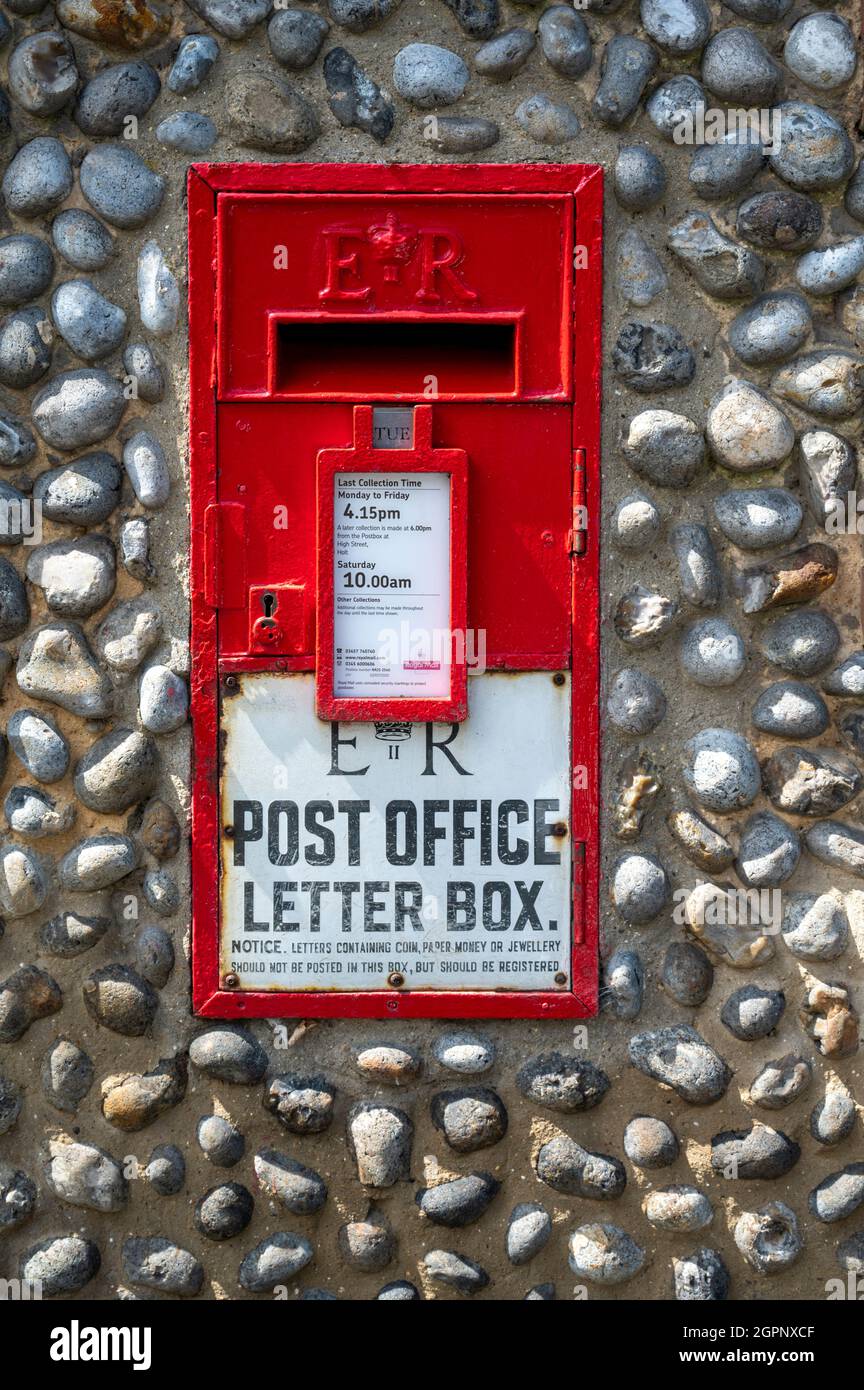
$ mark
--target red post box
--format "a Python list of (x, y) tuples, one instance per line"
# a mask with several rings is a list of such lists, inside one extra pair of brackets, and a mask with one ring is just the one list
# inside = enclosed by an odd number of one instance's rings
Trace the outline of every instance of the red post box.
[(596, 1012), (597, 998), (599, 408), (602, 173), (596, 166), (362, 166), (196, 165), (189, 175), (191, 401), (193, 726), (193, 969), (195, 1010), (208, 1016), (583, 1016)]

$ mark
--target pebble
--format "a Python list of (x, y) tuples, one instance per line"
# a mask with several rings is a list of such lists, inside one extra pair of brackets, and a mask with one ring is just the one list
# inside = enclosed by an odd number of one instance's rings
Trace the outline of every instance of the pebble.
[(264, 1194), (278, 1202), (292, 1214), (309, 1215), (321, 1210), (326, 1203), (328, 1192), (327, 1186), (320, 1174), (277, 1150), (268, 1148), (259, 1151), (254, 1157), (254, 1170), (259, 1187)]
[(809, 738), (817, 736), (825, 731), (829, 723), (828, 707), (811, 685), (795, 681), (779, 681), (771, 684), (763, 690), (754, 705), (751, 718), (754, 726), (762, 732), (785, 738)]
[(795, 431), (788, 417), (765, 395), (754, 386), (742, 379), (732, 379), (711, 402), (706, 421), (706, 435), (711, 452), (718, 463), (734, 472), (753, 472), (776, 467), (788, 457), (795, 443)]
[(829, 1224), (842, 1220), (854, 1213), (864, 1202), (864, 1162), (850, 1164), (822, 1180), (809, 1194), (808, 1205), (812, 1215), (821, 1222)]
[(107, 1077), (102, 1083), (102, 1110), (105, 1120), (123, 1132), (136, 1132), (150, 1125), (166, 1110), (178, 1104), (185, 1096), (187, 1081), (187, 1068), (185, 1056), (181, 1054), (176, 1057), (160, 1060), (152, 1070), (144, 1074), (126, 1073)]
[(791, 8), (792, 0), (724, 0), (725, 7), (740, 17), (759, 23), (770, 24), (780, 20)]
[(797, 533), (803, 518), (803, 509), (795, 496), (785, 489), (778, 488), (736, 489), (722, 494), (713, 501), (714, 517), (725, 536), (742, 549), (758, 549), (778, 545), (789, 540)]
[(119, 727), (96, 741), (79, 761), (75, 769), (74, 784), (76, 796), (91, 810), (116, 814), (143, 800), (151, 793), (158, 778), (159, 766), (158, 754), (152, 738), (135, 730)]
[(766, 1037), (776, 1030), (785, 1008), (785, 996), (782, 991), (766, 989), (749, 983), (733, 992), (725, 1001), (720, 1012), (720, 1018), (725, 1027), (740, 1041), (756, 1041)]
[(807, 1091), (812, 1081), (812, 1068), (806, 1059), (795, 1054), (787, 1054), (780, 1058), (766, 1062), (752, 1082), (749, 1091), (749, 1098), (752, 1103), (768, 1110), (778, 1110), (791, 1104)]
[(855, 1126), (858, 1112), (854, 1099), (840, 1079), (834, 1075), (829, 1075), (826, 1081), (825, 1095), (814, 1107), (810, 1115), (809, 1126), (811, 1136), (819, 1143), (826, 1147), (831, 1147), (841, 1142), (850, 1135)]
[(70, 463), (44, 472), (34, 481), (33, 498), (41, 503), (43, 516), (49, 520), (84, 527), (99, 525), (111, 515), (119, 503), (123, 476), (115, 459), (103, 450), (81, 457)]
[(57, 251), (74, 268), (85, 271), (94, 271), (102, 269), (110, 262), (116, 251), (113, 237), (106, 227), (95, 217), (84, 209), (70, 208), (60, 212), (54, 220), (51, 229), (52, 240)]
[(538, 26), (538, 34), (544, 57), (553, 70), (572, 80), (583, 76), (591, 66), (593, 55), (591, 39), (584, 21), (569, 5), (555, 4), (542, 13)]
[(170, 479), (166, 457), (158, 440), (149, 431), (141, 430), (130, 437), (123, 448), (123, 464), (137, 498), (142, 505), (153, 511), (164, 506), (170, 494)]
[(46, 1181), (55, 1195), (72, 1205), (107, 1213), (122, 1210), (129, 1200), (129, 1187), (121, 1165), (106, 1152), (92, 1145), (75, 1142), (66, 1135), (61, 1135), (48, 1143), (49, 1160), (45, 1168)]
[(664, 955), (661, 978), (663, 986), (676, 1002), (687, 1007), (696, 1007), (702, 1004), (710, 993), (714, 978), (714, 970), (709, 958), (702, 949), (692, 942), (675, 942), (669, 944)]
[(500, 1185), (489, 1173), (481, 1172), (438, 1182), (435, 1186), (419, 1188), (415, 1196), (415, 1201), (423, 1216), (435, 1224), (451, 1228), (462, 1228), (479, 1220), (488, 1208), (500, 1189)]
[(72, 166), (68, 154), (60, 141), (51, 137), (38, 137), (21, 146), (7, 167), (2, 180), (2, 192), (8, 208), (11, 212), (26, 218), (34, 218), (53, 209), (70, 194), (73, 184)]
[(65, 774), (69, 766), (70, 754), (69, 746), (64, 736), (49, 717), (25, 708), (14, 711), (9, 720), (7, 732), (12, 750), (30, 775), (46, 785), (60, 780)]
[(612, 363), (616, 375), (632, 389), (641, 393), (654, 393), (689, 384), (695, 375), (696, 366), (694, 354), (679, 331), (667, 323), (644, 323), (630, 321), (622, 327), (612, 352)]
[(460, 153), (479, 152), (497, 143), (500, 137), (500, 129), (496, 122), (480, 117), (455, 115), (451, 116), (437, 116), (423, 121), (423, 139), (435, 149), (444, 153)]
[(608, 41), (604, 50), (600, 69), (601, 79), (592, 103), (593, 113), (602, 124), (619, 129), (636, 111), (647, 83), (654, 74), (658, 61), (656, 52), (648, 43), (629, 35), (617, 35)]
[(156, 139), (162, 144), (168, 147), (190, 155), (200, 155), (209, 151), (218, 139), (218, 130), (212, 120), (202, 113), (190, 111), (175, 112), (161, 121), (157, 126), (155, 132)]
[[(470, 38), (489, 39), (497, 28), (500, 20), (499, 0), (445, 0), (447, 7), (451, 10), (460, 26)], [(356, 3), (356, 0), (348, 0), (349, 3)], [(331, 6), (334, 0), (330, 0)]]
[(788, 745), (775, 751), (763, 765), (763, 783), (766, 794), (777, 809), (794, 815), (815, 816), (829, 815), (843, 807), (857, 795), (864, 783), (860, 772), (851, 760), (833, 750), (816, 750)]
[(674, 4), (666, 0), (640, 0), (640, 18), (648, 37), (668, 52), (675, 55), (686, 54), (702, 48), (711, 33), (711, 15), (705, 0), (675, 0)]
[(38, 116), (48, 116), (60, 111), (74, 95), (79, 79), (74, 52), (67, 38), (57, 30), (48, 30), (26, 37), (13, 48), (8, 61), (8, 82), (9, 92), (14, 101), (30, 114)]
[(666, 140), (678, 144), (691, 133), (700, 117), (704, 115), (707, 104), (707, 100), (703, 87), (691, 74), (680, 74), (662, 83), (653, 91), (646, 104), (646, 113), (660, 136)]
[(266, 1072), (268, 1063), (267, 1054), (251, 1033), (241, 1027), (226, 1025), (209, 1029), (193, 1038), (189, 1048), (189, 1057), (194, 1067), (212, 1079), (234, 1084), (251, 1085), (261, 1080)]
[(826, 529), (826, 522), (838, 515), (837, 504), (846, 505), (848, 493), (854, 491), (857, 479), (857, 464), (855, 450), (845, 438), (823, 429), (806, 430), (799, 438), (797, 446), (801, 487), (811, 511), (820, 525)]
[[(16, 1042), (27, 1030), (33, 1022), (56, 1013), (62, 1008), (63, 998), (61, 989), (55, 980), (46, 972), (33, 965), (21, 965), (0, 984), (0, 1043)], [(7, 916), (14, 916), (2, 900), (6, 895), (0, 890), (0, 902)], [(8, 846), (0, 855), (4, 858), (11, 851)]]
[(23, 1103), (23, 1099), (19, 1088), (4, 1077), (0, 1075), (0, 1136), (7, 1134), (13, 1129), (20, 1115)]
[(775, 292), (762, 295), (738, 314), (728, 328), (729, 342), (737, 356), (749, 366), (762, 366), (782, 361), (791, 356), (804, 345), (811, 331), (812, 321), (809, 306), (800, 295), (787, 292)]
[(526, 1264), (545, 1247), (552, 1233), (552, 1220), (546, 1209), (538, 1203), (520, 1203), (514, 1207), (509, 1218), (506, 1236), (506, 1253), (511, 1264), (518, 1266)]
[(740, 204), (736, 216), (736, 229), (739, 235), (755, 246), (775, 251), (798, 251), (806, 249), (818, 239), (823, 225), (823, 214), (819, 203), (803, 194), (785, 190), (770, 190), (757, 193)]
[[(115, 1032), (128, 1036), (141, 1036), (149, 1030), (159, 1005), (159, 998), (152, 986), (132, 969), (122, 964), (104, 966), (91, 973), (83, 982), (82, 991), (87, 1010), (94, 1019)], [(63, 870), (66, 859), (61, 864), (61, 884), (65, 886)], [(108, 839), (108, 835), (97, 838)]]
[(134, 150), (116, 142), (96, 145), (84, 156), (79, 173), (81, 191), (93, 210), (112, 226), (125, 230), (140, 228), (156, 213), (162, 203), (165, 187), (165, 179), (151, 170)]
[(830, 91), (848, 82), (855, 73), (857, 58), (856, 41), (846, 21), (834, 12), (807, 15), (798, 20), (787, 36), (783, 55), (786, 66), (804, 83), (817, 90)]
[(75, 111), (75, 120), (84, 134), (91, 136), (125, 136), (128, 131), (138, 131), (134, 121), (147, 113), (160, 94), (161, 84), (157, 72), (149, 63), (139, 60), (107, 66), (100, 70), (85, 85), (79, 95)]
[(432, 1282), (470, 1296), (488, 1285), (490, 1281), (488, 1273), (480, 1266), (467, 1257), (456, 1252), (437, 1250), (431, 1250), (424, 1255), (421, 1264), (424, 1274)]
[(844, 206), (849, 215), (859, 221), (864, 221), (864, 161), (860, 161), (853, 176), (847, 184), (844, 196)]
[(864, 834), (854, 827), (830, 820), (825, 820), (807, 829), (804, 834), (806, 847), (817, 859), (831, 866), (844, 869), (860, 877), (864, 877)]
[(126, 329), (126, 315), (122, 308), (106, 298), (87, 280), (66, 281), (56, 289), (51, 299), (51, 314), (57, 330), (76, 354), (88, 361), (96, 361), (115, 351), (122, 342)]
[(535, 46), (535, 36), (529, 29), (513, 27), (490, 39), (477, 50), (474, 56), (474, 65), (477, 72), (493, 80), (507, 80), (521, 70)]
[(836, 1258), (840, 1268), (847, 1272), (851, 1272), (858, 1276), (864, 1273), (864, 1232), (855, 1232), (845, 1240), (839, 1243), (836, 1250)]
[(408, 1178), (414, 1127), (405, 1111), (370, 1100), (356, 1102), (349, 1111), (347, 1126), (349, 1151), (356, 1165), (359, 1181), (366, 1186), (385, 1188)]
[(704, 808), (726, 814), (749, 806), (759, 792), (761, 783), (759, 766), (751, 744), (735, 731), (722, 728), (707, 728), (689, 740), (685, 746), (684, 780), (691, 793)]
[(6, 641), (24, 631), (30, 622), (30, 605), (25, 587), (17, 571), (9, 561), (0, 557), (0, 640)]
[(50, 368), (52, 355), (53, 329), (43, 310), (35, 306), (13, 312), (0, 322), (0, 382), (11, 389), (22, 389), (34, 385)]
[(573, 109), (566, 104), (554, 102), (547, 94), (539, 93), (529, 97), (517, 107), (514, 117), (521, 129), (536, 142), (551, 145), (566, 143), (580, 133), (581, 125)]
[(851, 1004), (848, 990), (839, 983), (827, 984), (808, 975), (804, 975), (805, 995), (798, 1019), (807, 1033), (814, 1040), (821, 1055), (832, 1058), (841, 1058), (853, 1055), (858, 1050), (859, 1042), (858, 1016)]
[(105, 537), (93, 534), (74, 541), (59, 540), (34, 548), (26, 563), (26, 578), (43, 590), (46, 603), (51, 611), (65, 617), (88, 617), (103, 606), (113, 594), (116, 582), (116, 559), (113, 543)]
[(342, 47), (329, 50), (325, 58), (323, 70), (326, 85), (330, 94), (329, 105), (340, 124), (347, 127), (355, 127), (372, 136), (379, 144), (384, 142), (392, 131), (395, 115), (393, 105), (350, 53)]
[(614, 905), (620, 917), (630, 925), (643, 925), (655, 919), (669, 902), (671, 895), (671, 889), (666, 871), (654, 854), (630, 852), (620, 856), (613, 867), (611, 896)]
[(628, 303), (640, 307), (645, 307), (666, 289), (668, 281), (665, 271), (656, 253), (634, 228), (627, 228), (619, 239), (616, 250), (616, 283), (619, 292)]
[(494, 1145), (506, 1134), (508, 1123), (507, 1111), (500, 1098), (494, 1091), (484, 1088), (473, 1088), (456, 1091), (438, 1092), (431, 1100), (431, 1114), (434, 1127), (443, 1133), (447, 1144), (457, 1152), (466, 1153)]
[(179, 906), (179, 888), (173, 876), (166, 869), (150, 869), (144, 876), (142, 883), (142, 892), (149, 906), (161, 916), (166, 917), (173, 915)]
[(202, 34), (192, 34), (182, 39), (166, 81), (168, 89), (177, 95), (185, 95), (197, 89), (208, 76), (219, 55), (219, 44), (210, 36)]
[(679, 1141), (671, 1127), (663, 1120), (647, 1116), (636, 1116), (628, 1122), (624, 1132), (623, 1143), (625, 1155), (638, 1168), (648, 1170), (664, 1168), (676, 1161), (680, 1151)]
[(393, 1231), (381, 1213), (372, 1208), (364, 1220), (345, 1223), (340, 1227), (337, 1238), (339, 1252), (347, 1265), (364, 1272), (376, 1272), (386, 1267), (396, 1255), (397, 1243)]
[(827, 694), (843, 697), (864, 697), (864, 651), (856, 651), (848, 657), (824, 679), (823, 687)]
[(795, 359), (777, 373), (771, 383), (771, 389), (788, 401), (813, 414), (829, 420), (844, 420), (857, 413), (864, 404), (864, 360), (842, 351), (825, 350), (807, 354)]
[(281, 65), (292, 70), (301, 70), (310, 66), (315, 60), (329, 31), (329, 25), (324, 18), (310, 11), (285, 9), (275, 11), (268, 25), (268, 41), (272, 55)]
[(399, 50), (394, 61), (393, 74), (394, 84), (400, 96), (422, 110), (455, 104), (462, 95), (469, 80), (469, 71), (465, 63), (455, 52), (437, 45), (425, 43), (411, 43)]
[(769, 155), (769, 163), (777, 176), (800, 192), (816, 192), (831, 189), (845, 182), (852, 170), (855, 157), (852, 142), (840, 123), (820, 107), (802, 101), (795, 100), (781, 103), (776, 109), (775, 124), (779, 139), (779, 151)]
[(740, 676), (746, 663), (746, 647), (740, 635), (725, 619), (710, 618), (691, 625), (683, 635), (679, 653), (682, 666), (686, 674), (695, 682), (704, 687), (722, 687), (734, 684)]
[(192, 1253), (179, 1247), (167, 1238), (154, 1236), (150, 1237), (131, 1237), (124, 1241), (122, 1248), (122, 1267), (124, 1279), (133, 1286), (157, 1291), (177, 1297), (196, 1297), (204, 1285), (204, 1268)]
[(651, 732), (665, 717), (667, 705), (662, 689), (652, 677), (634, 668), (625, 668), (617, 673), (612, 682), (606, 706), (609, 719), (614, 726), (623, 732), (635, 735), (644, 735)]
[(761, 1274), (768, 1276), (781, 1272), (797, 1259), (804, 1247), (795, 1213), (781, 1201), (772, 1201), (755, 1212), (742, 1212), (735, 1225), (734, 1234), (735, 1244), (748, 1264)]
[(407, 1281), (394, 1281), (382, 1287), (376, 1297), (376, 1301), (421, 1301), (421, 1296), (415, 1285)]
[(864, 749), (864, 711), (857, 709), (852, 709), (843, 714), (838, 723), (839, 730), (844, 739), (854, 751), (860, 755)]
[(76, 1294), (97, 1275), (101, 1262), (101, 1257), (96, 1243), (77, 1235), (63, 1235), (51, 1237), (25, 1250), (19, 1259), (19, 1278), (30, 1285), (40, 1284), (42, 1298)]
[(795, 894), (784, 903), (782, 934), (785, 945), (800, 960), (831, 960), (842, 954), (848, 944), (849, 934), (847, 918), (841, 902), (830, 893), (818, 894)]
[[(49, 1103), (59, 1111), (75, 1114), (79, 1105), (91, 1089), (95, 1075), (94, 1065), (88, 1054), (69, 1039), (59, 1038), (49, 1048), (43, 1060), (41, 1072), (42, 1090)], [(0, 1230), (3, 1225), (2, 1210), (0, 1206)]]
[(798, 1161), (801, 1152), (799, 1145), (785, 1134), (756, 1121), (749, 1130), (725, 1131), (711, 1138), (711, 1166), (715, 1172), (729, 1180), (771, 1179), (785, 1176)]
[(536, 1169), (538, 1178), (553, 1189), (566, 1195), (582, 1197), (591, 1200), (614, 1200), (622, 1194), (627, 1182), (626, 1170), (618, 1159), (609, 1155), (588, 1151), (567, 1135), (561, 1134), (542, 1145), (537, 1156)]
[(44, 950), (55, 956), (69, 958), (82, 954), (98, 943), (113, 925), (112, 918), (105, 916), (85, 916), (69, 910), (65, 910), (44, 924), (40, 932), (40, 942)]
[(129, 674), (137, 670), (150, 651), (158, 644), (164, 630), (160, 610), (144, 595), (121, 603), (112, 608), (97, 629), (94, 638), (95, 649), (111, 669), (119, 674)]
[(157, 989), (162, 989), (167, 983), (175, 964), (175, 955), (171, 938), (164, 928), (156, 924), (149, 924), (140, 928), (135, 937), (131, 953), (131, 957), (135, 967), (140, 975)]
[(620, 949), (608, 958), (603, 974), (602, 989), (602, 1003), (604, 1011), (619, 1019), (633, 1020), (640, 1015), (644, 996), (644, 969), (637, 953)]
[(651, 1190), (642, 1200), (642, 1209), (649, 1223), (657, 1229), (679, 1233), (683, 1232), (690, 1233), (704, 1229), (713, 1222), (714, 1210), (708, 1197), (697, 1188), (683, 1184)]
[[(247, 1188), (238, 1183), (232, 1182), (211, 1188), (200, 1198), (195, 1207), (193, 1217), (194, 1224), (199, 1233), (209, 1239), (219, 1242), (237, 1237), (247, 1227), (252, 1218), (254, 1207), (254, 1201)], [(250, 1260), (257, 1252), (253, 1251), (246, 1259)], [(268, 1239), (275, 1241), (279, 1238), (275, 1236)]]
[(289, 1132), (300, 1135), (322, 1133), (332, 1124), (335, 1091), (322, 1076), (302, 1077), (291, 1074), (274, 1077), (265, 1092), (264, 1105)]
[(797, 833), (783, 821), (769, 812), (761, 811), (750, 817), (741, 830), (736, 868), (739, 877), (744, 884), (753, 888), (776, 887), (785, 882), (794, 872), (800, 858), (801, 848)]
[(148, 0), (137, 0), (131, 5), (125, 0), (55, 0), (55, 8), (59, 21), (74, 32), (95, 42), (132, 50), (154, 43), (165, 37), (170, 25), (170, 13), (162, 6), (156, 6)]
[(176, 328), (180, 307), (180, 291), (175, 277), (167, 264), (160, 248), (154, 240), (148, 240), (142, 247), (138, 257), (137, 270), (137, 288), (141, 323), (147, 330), (161, 337), (169, 336)]
[(805, 609), (778, 617), (764, 629), (761, 645), (762, 651), (767, 660), (793, 675), (810, 676), (823, 669), (834, 657), (840, 642), (840, 636), (835, 624), (829, 615), (817, 609)]
[(631, 1064), (644, 1074), (675, 1091), (684, 1100), (693, 1105), (709, 1105), (725, 1094), (733, 1074), (722, 1057), (689, 1024), (677, 1024), (673, 1026), (633, 1035), (628, 1050)]
[(621, 207), (630, 212), (645, 212), (657, 205), (664, 196), (666, 189), (666, 173), (661, 159), (650, 149), (637, 145), (626, 145), (619, 148), (613, 170), (613, 188), (616, 199)]
[(693, 153), (687, 178), (697, 194), (706, 199), (727, 198), (742, 192), (762, 169), (766, 160), (761, 141), (757, 136), (746, 132), (743, 139), (734, 131), (715, 144), (701, 146)]
[(705, 453), (704, 437), (700, 428), (686, 416), (661, 409), (650, 409), (642, 412), (631, 419), (623, 446), (624, 455), (635, 472), (659, 486), (685, 488), (693, 481), (703, 464)]
[(83, 368), (59, 373), (38, 392), (33, 401), (32, 416), (36, 429), (48, 447), (71, 451), (99, 442), (115, 431), (126, 406), (122, 385), (117, 379), (101, 369)]
[(856, 281), (864, 266), (864, 235), (838, 242), (826, 247), (806, 252), (797, 263), (795, 273), (797, 282), (806, 293), (819, 296), (831, 295), (844, 289)]
[(26, 1173), (5, 1162), (0, 1161), (0, 1232), (6, 1234), (25, 1222), (35, 1211), (37, 1200), (37, 1186)]
[(684, 851), (689, 860), (708, 872), (719, 874), (734, 861), (734, 852), (728, 841), (691, 808), (685, 808), (672, 812), (667, 819), (667, 827)]
[(386, 1085), (398, 1086), (414, 1080), (419, 1074), (422, 1068), (422, 1060), (419, 1054), (406, 1048), (382, 1045), (363, 1048), (355, 1054), (355, 1064), (360, 1072), (373, 1080)]
[(242, 1134), (228, 1118), (222, 1115), (216, 1114), (202, 1117), (197, 1124), (196, 1136), (199, 1147), (207, 1159), (216, 1166), (223, 1168), (233, 1167), (243, 1158), (245, 1151), (245, 1140)]
[(184, 679), (163, 665), (151, 665), (142, 675), (139, 688), (139, 715), (144, 728), (156, 734), (165, 734), (175, 731), (187, 720), (189, 703), (187, 686)]
[(617, 545), (623, 549), (638, 552), (644, 550), (656, 536), (660, 527), (660, 514), (652, 499), (645, 494), (637, 491), (626, 495), (617, 505), (612, 523), (612, 535)]
[(571, 1235), (568, 1246), (568, 1262), (571, 1269), (577, 1276), (604, 1285), (616, 1285), (627, 1281), (640, 1272), (645, 1260), (645, 1250), (635, 1242), (631, 1236), (615, 1224), (595, 1222), (578, 1227)]
[(703, 211), (690, 211), (670, 229), (667, 240), (670, 249), (692, 275), (701, 288), (719, 300), (732, 300), (751, 297), (762, 289), (766, 271), (764, 263), (756, 253), (721, 233), (711, 217)]
[(566, 1056), (554, 1050), (532, 1058), (523, 1064), (517, 1075), (517, 1085), (522, 1095), (530, 1101), (554, 1112), (570, 1114), (591, 1110), (601, 1102), (610, 1086), (609, 1078), (601, 1069), (587, 1059)]
[(782, 78), (781, 71), (759, 39), (751, 30), (731, 25), (715, 33), (706, 46), (702, 56), (701, 75), (703, 83), (716, 96), (725, 102), (746, 107), (765, 108), (772, 107), (778, 94)]
[(655, 591), (636, 585), (622, 596), (616, 607), (613, 618), (615, 631), (620, 640), (633, 648), (640, 649), (656, 645), (673, 625), (678, 613), (677, 601)]
[(152, 348), (147, 343), (131, 343), (125, 348), (123, 354), (123, 364), (129, 377), (134, 381), (137, 397), (149, 404), (161, 402), (164, 396), (165, 386), (164, 372)]
[(355, 33), (360, 33), (380, 23), (391, 15), (401, 0), (328, 0), (328, 7), (332, 20), (339, 25)]
[(267, 16), (271, 9), (271, 0), (207, 0), (188, 0), (190, 8), (220, 34), (229, 39), (238, 40), (245, 39)]
[(47, 793), (34, 787), (15, 786), (8, 791), (4, 803), (4, 811), (11, 831), (26, 838), (40, 838), (64, 832), (70, 828), (76, 816), (75, 807), (69, 803), (58, 803)]
[[(36, 451), (36, 442), (32, 432), (13, 415), (0, 411), (0, 467), (12, 467), (29, 463)], [(8, 484), (0, 483), (0, 499), (10, 505), (0, 527), (0, 544), (17, 545), (24, 539), (22, 517), (24, 494)], [(18, 478), (22, 486), (29, 486), (29, 479)]]
[(20, 305), (41, 295), (50, 283), (54, 272), (54, 260), (48, 243), (39, 237), (28, 234), (16, 234), (0, 238), (0, 304), (7, 306)]
[(69, 891), (89, 892), (108, 887), (134, 870), (138, 863), (138, 853), (134, 842), (125, 835), (106, 833), (84, 838), (73, 846), (61, 861), (58, 869), (61, 887)]
[(472, 1033), (447, 1033), (435, 1039), (432, 1045), (432, 1053), (440, 1065), (452, 1071), (468, 1075), (480, 1075), (491, 1069), (495, 1060), (495, 1049), (492, 1043)]

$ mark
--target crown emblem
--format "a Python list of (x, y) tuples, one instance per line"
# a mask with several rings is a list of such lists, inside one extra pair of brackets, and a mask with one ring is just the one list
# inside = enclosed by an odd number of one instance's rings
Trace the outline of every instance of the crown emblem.
[(382, 224), (371, 226), (368, 231), (368, 241), (376, 259), (384, 265), (384, 282), (398, 283), (401, 268), (411, 260), (417, 250), (418, 236), (417, 230), (400, 224), (395, 214), (390, 211)]

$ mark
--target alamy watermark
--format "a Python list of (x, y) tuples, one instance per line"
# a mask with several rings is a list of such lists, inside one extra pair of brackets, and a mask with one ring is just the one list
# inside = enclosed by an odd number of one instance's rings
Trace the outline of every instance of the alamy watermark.
[(720, 144), (724, 142), (744, 144), (761, 144), (767, 154), (778, 154), (781, 147), (781, 114), (778, 109), (736, 108), (729, 109), (705, 107), (700, 105), (689, 111), (682, 112), (680, 118), (672, 127), (672, 139), (675, 144), (699, 146)]

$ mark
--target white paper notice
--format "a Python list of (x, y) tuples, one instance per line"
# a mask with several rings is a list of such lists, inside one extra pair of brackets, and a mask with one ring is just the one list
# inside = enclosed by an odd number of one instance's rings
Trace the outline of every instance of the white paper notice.
[(378, 697), (448, 698), (451, 688), (450, 476), (446, 473), (393, 473), (387, 476), (340, 472), (334, 481), (334, 696), (373, 698)]

